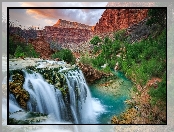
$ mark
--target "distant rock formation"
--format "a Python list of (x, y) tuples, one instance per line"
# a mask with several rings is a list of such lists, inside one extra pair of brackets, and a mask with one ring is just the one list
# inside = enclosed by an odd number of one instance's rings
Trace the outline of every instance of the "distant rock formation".
[[(89, 42), (92, 38), (92, 37), (96, 35), (102, 38), (106, 37), (104, 36), (109, 36), (111, 39), (110, 33), (113, 37), (113, 32), (115, 32), (122, 29), (130, 29), (126, 31), (128, 33), (135, 30), (133, 30), (134, 25), (135, 25), (141, 22), (146, 18), (147, 18), (148, 9), (139, 9), (135, 8), (127, 9), (119, 8), (117, 9), (106, 9), (99, 20), (100, 21), (95, 24), (97, 25), (91, 26), (87, 25), (76, 22), (73, 22), (65, 20), (59, 19), (55, 25), (51, 26), (47, 26), (42, 30), (36, 30), (37, 34), (37, 38), (36, 40), (32, 40), (32, 43), (37, 52), (41, 53), (41, 58), (46, 58), (50, 57), (51, 53), (52, 53), (60, 48), (67, 48), (71, 50), (73, 52), (77, 53), (89, 51), (91, 50), (91, 46)], [(11, 30), (12, 33), (17, 31), (17, 28)], [(148, 35), (148, 33), (143, 33), (143, 37)], [(135, 37), (132, 34), (132, 38), (131, 42), (133, 41)]]
[(53, 25), (53, 27), (64, 28), (73, 28), (84, 29), (91, 30), (92, 28), (93, 27), (85, 24), (83, 24), (76, 22), (69, 21), (65, 20), (59, 19), (56, 24)]
[(54, 52), (50, 49), (50, 47), (49, 43), (48, 43), (42, 38), (38, 38), (32, 41), (31, 42), (31, 43), (36, 51), (36, 52), (40, 54), (40, 57), (45, 59), (49, 59)]
[[(94, 27), (92, 26), (87, 25), (75, 22), (68, 21), (60, 19), (59, 19), (56, 24), (55, 24), (52, 26), (44, 26), (46, 27), (42, 30), (40, 30), (36, 33), (39, 34), (36, 36), (41, 37), (43, 37), (48, 43), (53, 42), (54, 44), (54, 45), (58, 45), (62, 47), (63, 48), (68, 48), (72, 50), (74, 52), (78, 52), (85, 49), (84, 48), (82, 45), (84, 45), (93, 35), (93, 31)], [(89, 48), (89, 46), (84, 47), (87, 48)], [(55, 47), (57, 46), (53, 46)]]

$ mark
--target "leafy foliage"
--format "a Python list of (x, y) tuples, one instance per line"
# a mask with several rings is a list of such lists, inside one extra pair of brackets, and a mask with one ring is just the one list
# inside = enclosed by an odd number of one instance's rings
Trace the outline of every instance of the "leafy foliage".
[(97, 36), (95, 36), (90, 42), (91, 44), (96, 45), (100, 42), (102, 42), (100, 38)]
[(16, 49), (15, 54), (14, 54), (16, 58), (20, 57), (24, 57), (25, 55), (21, 46), (18, 45)]
[(121, 67), (121, 68), (127, 75), (130, 78), (135, 74), (136, 81), (142, 85), (144, 85), (147, 81), (149, 79), (152, 77), (161, 77), (164, 73), (166, 66), (165, 59), (166, 61), (166, 31), (165, 29), (159, 37), (155, 40), (150, 38), (147, 40), (143, 40), (145, 41), (138, 42), (132, 45), (129, 44), (125, 45), (126, 49), (125, 56), (126, 56), (124, 61), (120, 60), (119, 63)]
[(22, 47), (23, 46), (18, 45), (16, 49), (14, 54), (16, 58), (21, 57), (32, 57), (36, 58), (40, 56), (39, 55), (34, 49), (31, 44), (27, 45), (26, 45)]
[(90, 55), (86, 54), (85, 55), (80, 57), (80, 62), (84, 64), (92, 65), (92, 59), (88, 56)]
[[(92, 62), (93, 66), (99, 69), (101, 69), (101, 66), (105, 64), (109, 65), (105, 68), (106, 69), (108, 70), (106, 71), (110, 71), (108, 69), (112, 69), (113, 69), (117, 61), (118, 57), (115, 56), (120, 52), (120, 48), (122, 47), (123, 42), (118, 40), (116, 37), (115, 40), (111, 40), (109, 37), (105, 37), (104, 41), (103, 41), (101, 46), (99, 48), (98, 46), (96, 50), (94, 46), (94, 50), (100, 51), (100, 54), (92, 60)], [(95, 52), (97, 51), (93, 52), (93, 53), (97, 53)]]
[(122, 29), (124, 30), (120, 30), (116, 32), (115, 32), (114, 36), (115, 40), (124, 41), (126, 40), (126, 30)]
[(67, 49), (63, 49), (59, 51), (57, 51), (54, 55), (53, 53), (52, 58), (55, 58), (53, 59), (58, 58), (67, 62), (68, 63), (74, 64), (75, 63), (75, 59), (71, 51), (72, 50)]
[(139, 42), (137, 42), (133, 44), (129, 44), (126, 40), (125, 31), (121, 30), (115, 33), (115, 35), (114, 40), (112, 40), (108, 37), (105, 38), (100, 47), (100, 54), (92, 60), (92, 63), (95, 68), (102, 69), (101, 66), (105, 65), (106, 63), (109, 68), (107, 69), (113, 69), (118, 61), (120, 69), (120, 70), (125, 73), (128, 78), (130, 78), (135, 81), (141, 85), (145, 85), (150, 78), (155, 77), (162, 77), (166, 68), (166, 62), (165, 64), (166, 58), (166, 29), (165, 29), (161, 32), (162, 33), (155, 38), (150, 38), (150, 36), (147, 40), (143, 40)]
[(161, 81), (158, 85), (158, 88), (154, 88), (152, 87), (149, 92), (150, 96), (152, 97), (151, 104), (154, 105), (158, 103), (158, 101), (161, 101), (166, 102), (167, 97), (166, 96), (167, 91), (166, 90), (166, 77), (164, 74), (163, 78), (162, 83)]
[(147, 21), (147, 25), (151, 25), (150, 26), (154, 24), (158, 24), (162, 26), (160, 27), (165, 27), (167, 16), (166, 18), (167, 14), (167, 8), (165, 9), (159, 8), (161, 9), (149, 9), (148, 14), (148, 16), (151, 18)]

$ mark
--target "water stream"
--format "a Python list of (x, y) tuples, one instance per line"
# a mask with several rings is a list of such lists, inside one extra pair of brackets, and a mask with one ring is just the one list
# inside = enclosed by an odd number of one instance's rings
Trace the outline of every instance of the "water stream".
[[(125, 77), (123, 73), (119, 72), (114, 72), (114, 74), (119, 78), (115, 80), (114, 81), (115, 85), (113, 85), (113, 87), (104, 88), (99, 86), (93, 85), (90, 86), (91, 95), (97, 99), (100, 100), (101, 103), (104, 107), (105, 111), (101, 114), (98, 117), (99, 122), (102, 124), (110, 124), (112, 116), (121, 114), (121, 113), (125, 111), (127, 107), (126, 103), (124, 101), (130, 98), (130, 91), (129, 91), (132, 85), (130, 81)], [(121, 83), (120, 85), (116, 85), (117, 83)]]

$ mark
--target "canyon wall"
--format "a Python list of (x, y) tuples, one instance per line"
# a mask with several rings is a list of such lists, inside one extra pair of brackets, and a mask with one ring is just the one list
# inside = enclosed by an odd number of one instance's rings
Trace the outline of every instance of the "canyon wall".
[(85, 24), (81, 24), (81, 23), (69, 21), (65, 20), (59, 19), (56, 24), (53, 25), (53, 27), (64, 28), (73, 28), (84, 29), (91, 30), (92, 26), (87, 25)]
[[(134, 25), (140, 22), (146, 18), (147, 18), (148, 9), (123, 9), (120, 8), (116, 9), (106, 9), (103, 13), (101, 17), (95, 26), (91, 26), (83, 24), (77, 22), (73, 22), (65, 20), (59, 19), (55, 25), (51, 26), (47, 26), (42, 30), (38, 31), (38, 37), (42, 36), (48, 43), (52, 42), (56, 43), (53, 45), (58, 45), (62, 47), (63, 48), (68, 48), (72, 50), (74, 52), (79, 52), (84, 50), (85, 49), (90, 49), (90, 45), (88, 44), (87, 44), (91, 38), (95, 35), (97, 35), (101, 37), (105, 37), (109, 33), (113, 34), (113, 32), (123, 29), (126, 29), (133, 25)], [(57, 46), (52, 46), (55, 47)]]
[[(98, 35), (98, 36), (103, 38), (109, 34), (110, 39), (113, 35), (113, 32), (123, 29), (128, 29), (134, 25), (135, 25), (141, 22), (146, 18), (147, 18), (148, 9), (127, 9), (129, 8), (123, 9), (120, 8), (116, 9), (106, 9), (99, 20), (96, 24), (97, 25), (91, 26), (87, 25), (76, 22), (73, 22), (65, 20), (59, 19), (55, 25), (51, 26), (47, 26), (42, 30), (36, 30), (37, 34), (37, 41), (30, 41), (38, 52), (44, 54), (40, 56), (45, 56), (45, 58), (49, 57), (51, 53), (60, 48), (68, 48), (73, 52), (77, 53), (82, 52), (80, 51), (85, 52), (91, 50), (91, 44), (89, 44), (89, 42), (94, 35)], [(13, 28), (10, 32), (18, 32), (22, 30), (16, 31), (17, 29), (16, 27), (15, 31)], [(28, 39), (29, 38), (33, 37), (30, 35), (33, 33), (29, 33)], [(46, 54), (47, 50), (49, 51), (49, 55)], [(46, 47), (50, 49), (45, 49)], [(110, 36), (111, 33), (112, 36)], [(41, 52), (44, 51), (43, 53)]]
[(133, 25), (138, 23), (147, 17), (148, 9), (106, 9), (99, 20), (100, 21), (96, 23), (94, 30), (94, 34), (97, 35), (99, 34), (112, 32), (117, 31), (123, 29), (125, 29)]
[(57, 47), (55, 45), (59, 45), (60, 47), (64, 48), (68, 48), (72, 50), (74, 52), (79, 52), (85, 49), (89, 49), (90, 48), (88, 44), (87, 46), (87, 42), (93, 35), (93, 28), (94, 27), (83, 24), (75, 22), (68, 21), (60, 19), (59, 19), (56, 24), (55, 24), (52, 26), (44, 26), (46, 27), (42, 30), (37, 31), (37, 36), (39, 37), (43, 37), (47, 42), (52, 43), (53, 41), (54, 45), (55, 46), (51, 46), (53, 47)]

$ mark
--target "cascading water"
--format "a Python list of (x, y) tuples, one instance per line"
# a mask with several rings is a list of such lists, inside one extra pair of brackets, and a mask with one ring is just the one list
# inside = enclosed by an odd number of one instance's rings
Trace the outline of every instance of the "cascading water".
[[(64, 117), (62, 117), (66, 114), (66, 110), (60, 90), (54, 88), (54, 86), (47, 83), (39, 73), (27, 74), (29, 73), (25, 72), (25, 76), (24, 89), (29, 92), (30, 96), (30, 100), (27, 103), (27, 107), (29, 111), (39, 112), (47, 114), (51, 114), (59, 121), (63, 120)], [(64, 111), (63, 112), (63, 113), (60, 112)]]
[[(97, 121), (97, 117), (100, 113), (104, 111), (104, 109), (101, 105), (99, 101), (92, 98), (88, 87), (83, 75), (82, 71), (78, 69), (73, 70), (69, 70), (65, 72), (63, 71), (68, 69), (64, 68), (59, 71), (60, 72), (64, 75), (65, 79), (66, 77), (66, 82), (68, 86), (68, 92), (69, 92), (68, 96), (69, 102), (68, 101), (68, 106), (67, 108), (67, 104), (64, 99), (62, 93), (59, 89), (54, 87), (54, 85), (48, 84), (41, 75), (41, 74), (35, 72), (29, 73), (28, 72), (23, 70), (25, 78), (25, 83), (24, 81), (23, 88), (30, 93), (30, 98), (27, 103), (27, 109), (28, 111), (44, 113), (45, 114), (51, 115), (59, 122), (70, 122), (74, 124), (94, 124), (98, 123)], [(9, 98), (10, 102), (17, 102), (11, 97)], [(98, 104), (98, 105), (100, 109), (99, 110), (95, 108), (94, 104)], [(18, 103), (14, 103), (12, 104), (16, 104)], [(12, 96), (11, 93), (10, 96)]]
[(20, 107), (17, 102), (13, 94), (9, 94), (9, 110), (11, 111), (8, 111), (12, 113), (20, 110), (24, 110), (21, 108)]
[(73, 116), (76, 124), (90, 124), (97, 123), (95, 112), (95, 110), (93, 106), (92, 105), (92, 101), (95, 101), (93, 100), (92, 100), (89, 89), (87, 85), (83, 75), (81, 71), (79, 70), (75, 70), (77, 71), (73, 71), (69, 72), (66, 74), (65, 75), (69, 89), (70, 97), (70, 106), (72, 113)]

